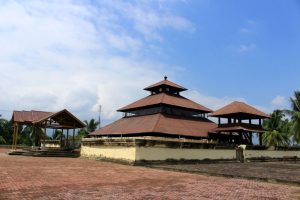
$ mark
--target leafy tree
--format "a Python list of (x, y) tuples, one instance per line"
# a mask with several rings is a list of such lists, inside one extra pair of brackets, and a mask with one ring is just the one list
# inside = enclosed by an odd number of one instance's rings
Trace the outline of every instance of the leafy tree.
[(59, 140), (64, 138), (65, 137), (62, 131), (56, 129), (52, 136), (52, 139), (55, 140)]
[(12, 122), (5, 119), (0, 119), (0, 144), (11, 144), (12, 142), (13, 130), (13, 126)]
[(88, 133), (94, 132), (97, 128), (97, 127), (99, 124), (99, 122), (97, 121), (94, 120), (96, 119), (92, 119), (88, 122), (87, 120), (84, 120), (84, 122), (86, 125), (86, 127), (85, 127)]
[(97, 128), (97, 127), (99, 124), (99, 122), (94, 119), (89, 120), (91, 121), (84, 120), (84, 122), (86, 126), (86, 127), (79, 130), (77, 134), (77, 138), (79, 138), (86, 137), (89, 133), (94, 132)]
[(293, 130), (292, 132), (292, 136), (294, 141), (299, 144), (300, 142), (300, 91), (295, 91), (294, 93), (294, 97), (292, 97), (290, 98), (292, 109), (290, 112), (291, 116)]
[(285, 116), (283, 111), (281, 110), (276, 110), (271, 114), (271, 118), (269, 119), (264, 120), (263, 126), (266, 131), (263, 135), (263, 141), (264, 145), (271, 146), (283, 146), (288, 145), (290, 140), (291, 124), (288, 120), (289, 119), (283, 119)]

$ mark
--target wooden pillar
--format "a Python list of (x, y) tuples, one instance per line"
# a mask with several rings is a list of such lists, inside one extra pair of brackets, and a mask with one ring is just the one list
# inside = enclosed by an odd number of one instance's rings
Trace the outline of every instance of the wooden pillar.
[(231, 122), (231, 118), (228, 118), (228, 124), (231, 124), (232, 120)]
[(62, 133), (60, 139), (60, 145), (62, 148), (63, 144), (63, 138), (64, 132), (63, 134), (64, 129), (63, 128), (61, 129)]
[(44, 131), (44, 133), (43, 142), (45, 148), (46, 133), (46, 124), (45, 122)]
[(259, 145), (262, 146), (262, 134), (264, 133), (258, 133), (259, 135)]
[(261, 127), (262, 123), (262, 119), (259, 119), (259, 124)]
[(16, 150), (17, 148), (18, 136), (19, 126), (20, 125), (16, 124), (16, 128), (15, 141), (15, 145), (14, 149)]
[(40, 129), (38, 129), (38, 146), (41, 147), (41, 142), (42, 134), (42, 130)]
[(13, 135), (12, 148), (14, 151), (15, 140), (16, 126), (16, 125), (14, 122), (13, 129), (14, 127), (13, 131)]
[(252, 122), (250, 118), (249, 120), (249, 124), (252, 124)]
[(67, 129), (67, 133), (66, 142), (66, 146), (69, 147), (69, 129)]
[(73, 139), (72, 137), (73, 142), (73, 146), (75, 149), (75, 128), (73, 128)]
[(253, 135), (252, 132), (249, 132), (250, 142), (251, 145), (253, 145), (252, 138)]
[(219, 116), (218, 118), (218, 124), (220, 125), (221, 124), (221, 120)]
[(37, 127), (33, 126), (33, 136), (34, 134), (33, 144), (34, 148), (36, 145), (36, 128)]

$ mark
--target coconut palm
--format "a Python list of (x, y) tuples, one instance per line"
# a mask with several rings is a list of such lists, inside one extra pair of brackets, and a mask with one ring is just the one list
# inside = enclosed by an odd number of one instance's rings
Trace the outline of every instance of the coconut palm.
[(292, 136), (294, 141), (299, 144), (300, 142), (300, 91), (295, 91), (294, 93), (294, 97), (292, 97), (290, 98), (292, 109), (290, 113), (291, 113), (291, 117), (293, 125), (293, 131)]
[(271, 118), (269, 119), (264, 120), (263, 126), (266, 131), (263, 135), (263, 141), (264, 145), (271, 146), (280, 146), (287, 145), (289, 144), (290, 132), (290, 123), (287, 119), (283, 120), (285, 116), (283, 111), (281, 110), (276, 110), (271, 114)]
[(86, 126), (86, 127), (79, 130), (76, 137), (79, 138), (86, 137), (89, 133), (93, 132), (98, 128), (96, 127), (100, 124), (99, 123), (98, 121), (95, 121), (95, 119), (91, 119), (90, 121), (84, 120), (84, 122)]
[(84, 120), (84, 122), (86, 125), (86, 127), (85, 127), (88, 133), (94, 132), (97, 128), (97, 127), (99, 124), (99, 122), (94, 119), (92, 119), (88, 122), (87, 120)]

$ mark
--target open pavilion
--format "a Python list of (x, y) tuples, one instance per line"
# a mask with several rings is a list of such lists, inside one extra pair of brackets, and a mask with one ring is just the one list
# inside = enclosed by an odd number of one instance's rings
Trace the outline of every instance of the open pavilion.
[[(262, 126), (262, 120), (266, 118), (270, 118), (271, 117), (267, 114), (243, 102), (235, 101), (225, 106), (210, 114), (211, 117), (218, 117), (218, 127), (212, 131), (218, 134), (210, 134), (211, 137), (216, 138), (221, 142), (225, 142), (238, 144), (242, 144), (253, 145), (252, 138), (252, 133), (257, 133), (259, 138), (259, 145), (262, 146), (262, 135), (265, 131)], [(256, 121), (256, 123), (252, 122)]]
[(33, 134), (34, 136), (33, 141), (33, 146), (41, 147), (41, 140), (45, 144), (47, 129), (58, 129), (62, 131), (63, 134), (65, 129), (66, 131), (67, 147), (69, 143), (69, 130), (73, 130), (73, 144), (74, 142), (75, 129), (80, 128), (84, 128), (85, 124), (82, 122), (70, 112), (64, 108), (63, 110), (56, 112), (34, 111), (14, 111), (12, 117), (13, 126), (14, 128), (12, 149), (16, 151), (18, 140), (18, 135), (21, 131), (20, 128), (22, 125), (31, 126), (33, 129)]

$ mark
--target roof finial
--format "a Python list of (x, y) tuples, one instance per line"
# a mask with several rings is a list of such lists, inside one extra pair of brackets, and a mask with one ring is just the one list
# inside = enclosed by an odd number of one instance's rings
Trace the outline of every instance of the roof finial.
[(168, 77), (166, 76), (164, 76), (164, 80), (167, 80)]

